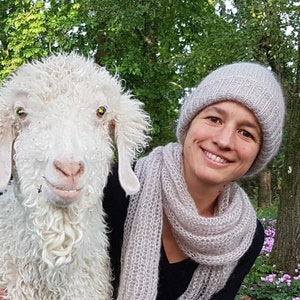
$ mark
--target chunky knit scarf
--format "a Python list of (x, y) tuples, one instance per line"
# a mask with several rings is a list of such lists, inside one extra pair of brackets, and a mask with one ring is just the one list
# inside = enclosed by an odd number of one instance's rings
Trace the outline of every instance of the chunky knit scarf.
[(171, 225), (173, 233), (178, 244), (184, 253), (199, 264), (186, 291), (179, 299), (208, 299), (224, 286), (237, 263), (250, 246), (256, 229), (256, 214), (245, 192), (235, 183), (229, 184), (218, 200), (218, 204), (214, 216), (209, 218), (199, 215), (194, 202), (187, 190), (183, 175), (182, 158), (182, 148), (179, 144), (171, 143), (164, 147), (158, 147), (147, 157), (141, 159), (137, 162), (135, 170), (142, 186), (140, 192), (131, 197), (125, 227), (122, 255), (122, 267), (118, 299), (126, 300), (155, 299), (157, 294), (158, 279), (163, 220), (163, 212), (165, 213)]

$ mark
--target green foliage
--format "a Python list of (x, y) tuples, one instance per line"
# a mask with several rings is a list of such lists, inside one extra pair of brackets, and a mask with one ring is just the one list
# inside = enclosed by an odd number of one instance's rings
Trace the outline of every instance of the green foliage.
[[(45, 32), (44, 21), (44, 15), (39, 13), (40, 6), (40, 2), (38, 1), (32, 6), (29, 1), (23, 1), (23, 7), (18, 7), (21, 3), (18, 1), (11, 2), (1, 1), (2, 10), (5, 14), (5, 16), (1, 15), (1, 27), (3, 30), (1, 34), (1, 77), (4, 77), (13, 71), (18, 66), (31, 57), (35, 57), (44, 54), (42, 49), (38, 44), (38, 37)], [(5, 13), (4, 8), (6, 9)]]
[[(249, 59), (260, 62), (271, 67), (273, 71), (277, 74), (283, 83), (289, 85), (289, 81), (293, 81), (298, 59), (297, 48), (295, 44), (299, 30), (299, 6), (293, 1), (286, 0), (258, 1), (247, 0), (245, 1), (233, 1), (233, 6), (226, 11), (224, 4), (220, 6), (220, 13), (226, 21), (235, 24), (238, 33), (240, 37), (240, 46), (242, 46)], [(219, 4), (226, 1), (215, 1)]]
[[(90, 3), (93, 8), (94, 22), (91, 22), (92, 28), (87, 27), (87, 35), (93, 40), (96, 47), (95, 55), (97, 62), (107, 67), (113, 72), (117, 71), (125, 81), (127, 88), (131, 89), (136, 96), (145, 103), (145, 109), (150, 113), (153, 124), (153, 135), (152, 147), (174, 140), (174, 125), (180, 106), (180, 102), (188, 89), (193, 87), (209, 72), (221, 64), (227, 63), (238, 60), (245, 59), (244, 49), (239, 46), (241, 37), (236, 34), (235, 24), (228, 22), (216, 14), (214, 5), (208, 1), (184, 1), (180, 0), (146, 1), (128, 1), (95, 0)], [(93, 37), (89, 34), (93, 31)]]
[(264, 219), (271, 220), (276, 219), (278, 211), (278, 200), (274, 201), (276, 202), (273, 202), (272, 206), (263, 208), (256, 208), (257, 215), (258, 219)]
[(2, 30), (0, 34), (0, 79), (4, 79), (20, 65), (29, 60), (43, 57), (52, 52), (78, 50), (76, 48), (77, 40), (75, 36), (80, 36), (84, 34), (83, 16), (86, 14), (81, 5), (68, 1), (51, 1), (41, 0), (31, 1), (13, 0), (3, 1), (0, 1), (1, 8), (0, 23)]

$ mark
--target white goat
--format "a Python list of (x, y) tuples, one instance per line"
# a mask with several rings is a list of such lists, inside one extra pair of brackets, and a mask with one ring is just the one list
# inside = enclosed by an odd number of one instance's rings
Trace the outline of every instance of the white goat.
[[(149, 118), (141, 107), (141, 103), (123, 90), (119, 79), (110, 75), (105, 69), (98, 66), (88, 59), (74, 53), (53, 55), (40, 61), (25, 64), (18, 69), (0, 89), (0, 192), (4, 191), (0, 198), (0, 288), (6, 288), (7, 299), (17, 300), (28, 299), (46, 300), (57, 299), (83, 300), (90, 299), (110, 299), (112, 293), (110, 264), (104, 212), (101, 199), (114, 155), (114, 141), (118, 152), (119, 176), (121, 184), (127, 194), (135, 193), (139, 188), (139, 183), (131, 168), (131, 164), (136, 155), (147, 143), (147, 132), (149, 128)], [(13, 182), (8, 184), (12, 174)]]

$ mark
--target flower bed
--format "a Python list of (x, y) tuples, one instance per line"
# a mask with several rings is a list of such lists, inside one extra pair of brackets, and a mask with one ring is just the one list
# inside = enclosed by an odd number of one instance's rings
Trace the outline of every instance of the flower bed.
[(261, 253), (257, 259), (252, 269), (245, 279), (241, 287), (239, 294), (236, 298), (236, 300), (285, 300), (300, 300), (300, 262), (295, 268), (294, 274), (288, 274), (276, 269), (276, 266), (268, 264), (268, 260), (273, 248), (276, 231), (276, 220), (267, 221), (263, 219), (262, 220), (265, 230), (265, 241)]

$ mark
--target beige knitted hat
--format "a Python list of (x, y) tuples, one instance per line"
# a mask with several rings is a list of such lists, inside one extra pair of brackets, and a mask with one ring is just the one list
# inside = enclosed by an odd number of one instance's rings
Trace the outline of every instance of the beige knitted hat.
[(280, 85), (270, 70), (256, 63), (241, 62), (220, 67), (208, 75), (185, 100), (182, 106), (177, 126), (176, 132), (178, 141), (183, 144), (185, 136), (191, 122), (197, 113), (207, 106), (223, 100), (231, 100), (239, 102), (250, 109), (256, 117), (261, 127), (263, 137), (261, 149), (256, 159), (251, 167), (245, 175), (250, 176), (256, 174), (264, 168), (267, 164), (277, 153), (281, 144), (285, 112), (285, 103), (283, 93)]

